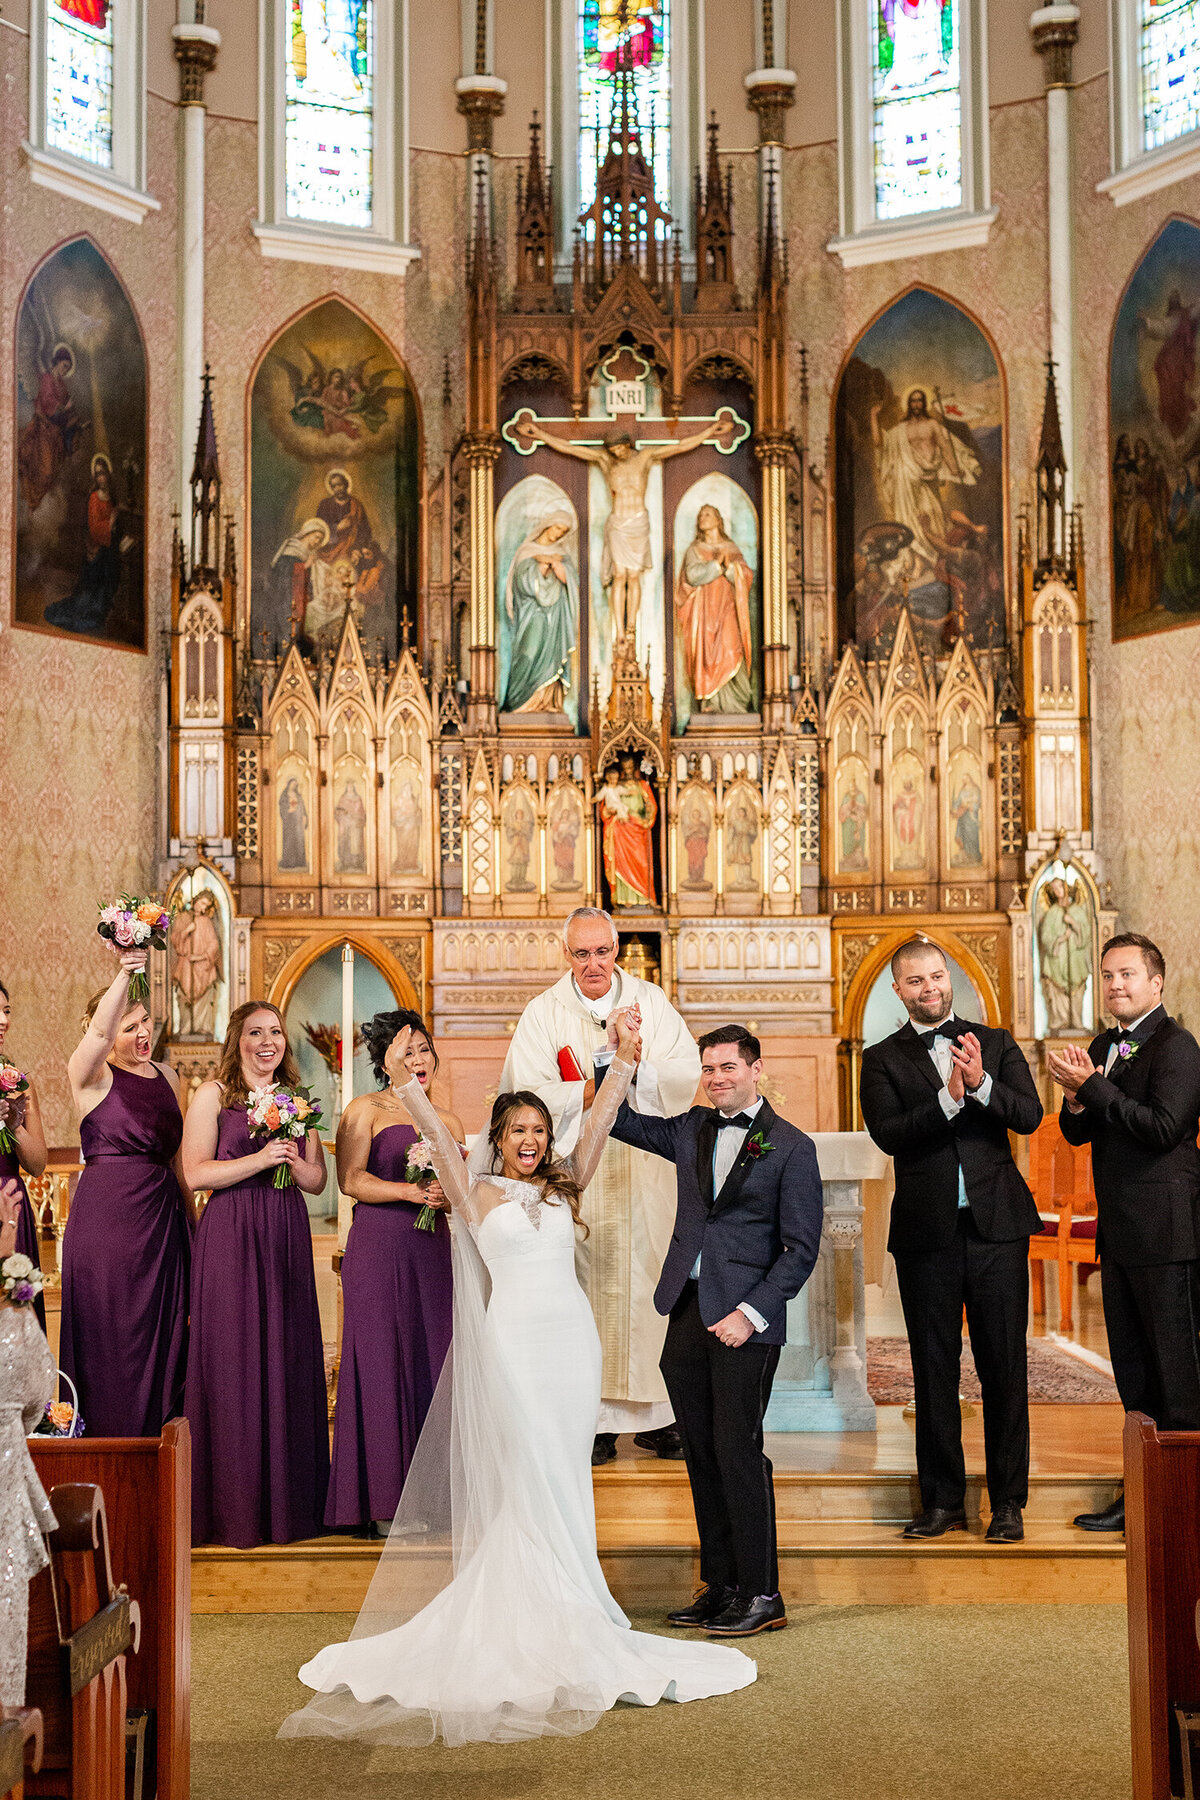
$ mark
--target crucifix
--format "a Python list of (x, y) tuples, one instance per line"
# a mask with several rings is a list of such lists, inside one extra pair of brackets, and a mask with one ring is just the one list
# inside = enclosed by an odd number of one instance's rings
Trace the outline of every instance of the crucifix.
[(541, 445), (600, 468), (608, 489), (612, 506), (605, 523), (601, 582), (610, 595), (617, 655), (631, 658), (644, 573), (652, 569), (650, 516), (646, 505), (647, 482), (654, 466), (706, 443), (728, 455), (749, 435), (750, 426), (728, 405), (709, 417), (646, 418), (648, 363), (626, 346), (607, 358), (598, 372), (604, 390), (607, 413), (603, 419), (541, 418), (529, 407), (522, 407), (504, 425), (502, 435), (521, 455), (531, 455)]

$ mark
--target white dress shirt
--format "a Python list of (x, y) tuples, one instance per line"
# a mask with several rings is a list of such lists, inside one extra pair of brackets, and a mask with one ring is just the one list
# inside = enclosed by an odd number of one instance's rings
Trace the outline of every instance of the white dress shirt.
[[(941, 1033), (940, 1025), (925, 1025), (913, 1021), (914, 1028), (923, 1039), (943, 1083), (939, 1096), (939, 1102), (947, 1119), (952, 1120), (963, 1110), (966, 1098), (971, 1098), (983, 1107), (989, 1105), (992, 1089), (992, 1076), (986, 1073), (978, 1088), (964, 1091), (964, 1099), (956, 1099), (949, 1093), (948, 1082), (953, 1071), (952, 1040)], [(963, 1209), (968, 1206), (964, 1175), (960, 1164), (958, 1178), (958, 1208)]]
[[(713, 1188), (714, 1200), (721, 1191), (740, 1154), (749, 1132), (749, 1127), (718, 1127), (713, 1155)], [(736, 1308), (748, 1318), (757, 1333), (767, 1329), (768, 1321), (752, 1307), (743, 1302)], [(735, 1110), (746, 1115), (752, 1123), (764, 1103), (760, 1095), (752, 1104)], [(691, 1279), (699, 1280), (702, 1258), (698, 1256), (691, 1271)], [(724, 1117), (733, 1117), (731, 1113), (724, 1113)]]
[[(1161, 1001), (1137, 1019), (1118, 1029), (1128, 1035), (1133, 1033), (1162, 1005)], [(1118, 1059), (1120, 1041), (1118, 1037), (1110, 1047), (1106, 1057), (1103, 1073), (1107, 1077)]]

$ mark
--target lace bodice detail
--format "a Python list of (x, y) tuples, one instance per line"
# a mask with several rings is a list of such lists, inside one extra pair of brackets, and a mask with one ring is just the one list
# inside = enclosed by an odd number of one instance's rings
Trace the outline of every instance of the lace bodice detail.
[(540, 1229), (543, 1204), (542, 1193), (537, 1184), (500, 1176), (491, 1177), (490, 1184), (501, 1190), (506, 1198), (519, 1204), (535, 1229)]

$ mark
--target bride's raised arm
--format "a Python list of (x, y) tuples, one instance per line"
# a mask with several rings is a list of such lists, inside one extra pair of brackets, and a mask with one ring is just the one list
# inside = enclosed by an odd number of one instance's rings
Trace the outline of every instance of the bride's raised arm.
[[(396, 1090), (430, 1148), (437, 1178), (452, 1207), (462, 1207), (468, 1197), (470, 1178), (459, 1148), (452, 1135), (441, 1120), (418, 1081), (414, 1078)], [(398, 1057), (402, 1062), (412, 1028), (406, 1028), (398, 1043)]]
[(640, 1024), (630, 1024), (630, 1008), (613, 1017), (613, 1023), (617, 1034), (618, 1048), (607, 1075), (598, 1085), (593, 1103), (586, 1116), (578, 1143), (565, 1163), (581, 1190), (589, 1184), (598, 1165), (621, 1103), (625, 1098), (636, 1069), (641, 1044)]

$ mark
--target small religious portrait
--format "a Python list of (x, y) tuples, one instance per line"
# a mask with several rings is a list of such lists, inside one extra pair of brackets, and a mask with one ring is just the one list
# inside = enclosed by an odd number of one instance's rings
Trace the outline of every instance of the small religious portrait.
[(835, 860), (838, 873), (868, 873), (870, 868), (869, 849), (869, 807), (866, 769), (854, 763), (840, 767), (838, 772), (836, 794), (835, 845), (836, 849)]
[(405, 762), (392, 770), (391, 784), (392, 874), (396, 876), (418, 876), (424, 873), (422, 850), (423, 824), (420, 775), (416, 765)]
[(906, 751), (894, 764), (890, 773), (891, 811), (891, 868), (896, 871), (920, 871), (926, 867), (925, 840), (924, 769), (917, 757)]
[(182, 873), (167, 894), (167, 903), (172, 912), (168, 964), (171, 993), (171, 1029), (173, 1037), (216, 1043), (223, 1034), (229, 1009), (227, 947), (229, 943), (231, 911), (227, 894), (212, 871), (202, 867)]
[(575, 718), (578, 713), (579, 566), (578, 523), (573, 505), (563, 490), (543, 476), (528, 476), (502, 499), (496, 518), (496, 564), (500, 598), (498, 610), (498, 694), (501, 713), (546, 714)]
[(335, 848), (334, 869), (336, 874), (366, 874), (368, 869), (367, 852), (367, 833), (368, 815), (365, 797), (366, 779), (356, 771), (345, 777), (336, 794), (333, 811)]
[(504, 795), (501, 805), (501, 836), (503, 887), (507, 894), (531, 894), (537, 892), (537, 822), (533, 795), (523, 787), (513, 787)]
[(252, 641), (297, 642), (306, 656), (335, 651), (348, 618), (353, 620), (366, 644), (396, 655), (401, 606), (417, 613), (420, 445), (415, 393), (403, 363), (370, 323), (339, 300), (325, 300), (293, 322), (270, 344), (259, 365), (251, 390), (250, 604)]
[(723, 475), (710, 473), (687, 490), (675, 514), (676, 581), (674, 594), (677, 683), (681, 729), (686, 726), (686, 712), (749, 714), (755, 710), (757, 688), (756, 641), (758, 634), (756, 580), (757, 524), (750, 499), (734, 481)]
[(958, 869), (979, 868), (983, 863), (982, 812), (983, 797), (978, 764), (970, 755), (951, 762), (949, 812), (949, 860), (952, 867)]
[(682, 792), (679, 810), (679, 839), (682, 850), (680, 878), (680, 889), (692, 893), (711, 893), (714, 887), (712, 866), (715, 831), (714, 801), (710, 791), (697, 785), (687, 785)]
[(924, 651), (944, 658), (960, 635), (980, 647), (1004, 642), (1004, 412), (1000, 368), (985, 335), (966, 313), (939, 295), (918, 287), (903, 295), (873, 322), (859, 339), (839, 379), (835, 414), (835, 451), (838, 496), (837, 541), (840, 641), (884, 653), (901, 604), (909, 605)]
[(654, 789), (641, 771), (637, 754), (627, 749), (605, 770), (603, 784), (593, 798), (600, 818), (604, 868), (612, 903), (617, 907), (652, 908), (658, 904), (654, 865), (653, 832), (658, 816), (658, 804)]
[(726, 796), (723, 811), (723, 844), (724, 886), (727, 892), (756, 892), (760, 885), (761, 855), (760, 841), (761, 831), (760, 809), (757, 797), (747, 785), (735, 785)]
[(139, 650), (146, 648), (145, 604), (147, 416), (147, 366), (141, 330), (125, 291), (103, 254), (86, 238), (77, 238), (52, 254), (34, 273), (19, 308), (16, 338), (17, 413), (16, 576), (13, 595), (13, 623)]
[(573, 785), (565, 784), (552, 792), (547, 813), (548, 842), (550, 854), (550, 886), (554, 892), (567, 893), (582, 889), (584, 877), (581, 865), (584, 818), (582, 796)]
[(308, 777), (307, 773), (290, 773), (284, 770), (277, 805), (279, 820), (277, 867), (280, 872), (310, 873), (309, 838)]
[(1075, 1035), (1094, 1030), (1094, 976), (1096, 917), (1087, 880), (1076, 867), (1056, 860), (1044, 870), (1034, 885), (1032, 901), (1035, 941), (1037, 1032), (1038, 1037)]
[(1133, 271), (1118, 311), (1112, 338), (1110, 374), (1110, 480), (1113, 584), (1112, 629), (1117, 640), (1184, 625), (1200, 618), (1200, 390), (1196, 369), (1197, 330), (1200, 325), (1200, 227), (1177, 217), (1169, 221)]

